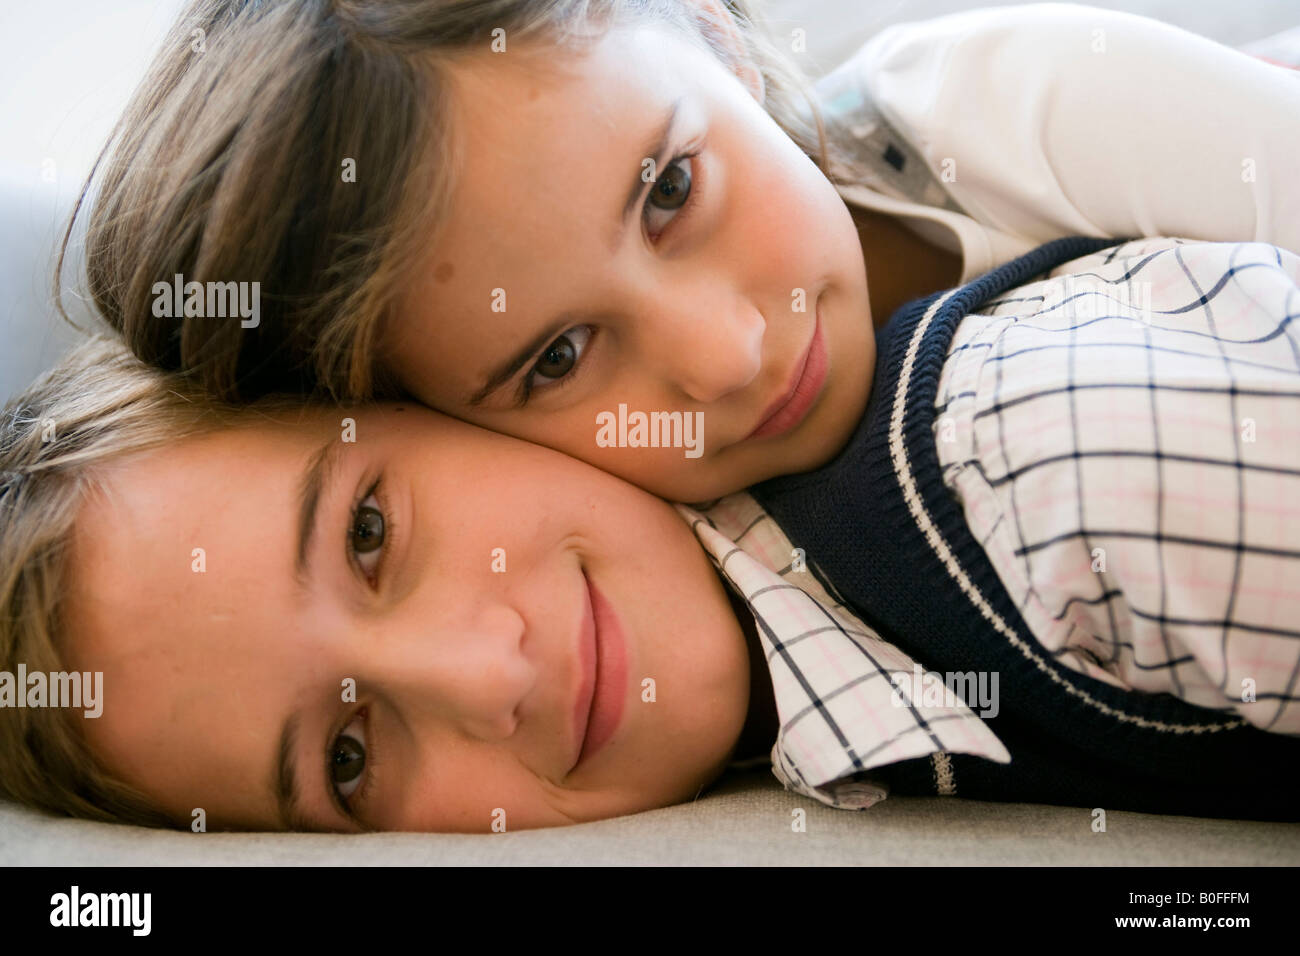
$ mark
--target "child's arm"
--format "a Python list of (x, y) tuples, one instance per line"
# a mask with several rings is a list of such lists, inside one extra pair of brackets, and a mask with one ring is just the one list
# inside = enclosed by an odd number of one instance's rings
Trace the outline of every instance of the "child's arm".
[(981, 10), (888, 28), (868, 42), (846, 67), (857, 72), (884, 117), (915, 146), (964, 211), (980, 222), (1040, 242), (1069, 234), (1124, 236), (1172, 235), (1216, 241), (1255, 239), (1300, 252), (1300, 75), (1170, 25), (1135, 15), (1070, 4), (1035, 5)]

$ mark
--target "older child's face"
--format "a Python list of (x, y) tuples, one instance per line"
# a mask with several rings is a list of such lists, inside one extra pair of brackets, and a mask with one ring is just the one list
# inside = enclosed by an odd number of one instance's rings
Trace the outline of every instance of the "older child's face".
[[(588, 54), (533, 59), (528, 50), (472, 57), (455, 68), (457, 110), (451, 124), (459, 153), (454, 204), (387, 334), (386, 361), (412, 395), (455, 416), (567, 452), (669, 499), (694, 501), (719, 496), (771, 476), (824, 464), (846, 441), (868, 397), (875, 352), (862, 248), (849, 211), (827, 179), (763, 110), (757, 95), (709, 53), (660, 28), (612, 31)], [(689, 450), (684, 428), (675, 447), (637, 447), (633, 413), (679, 412), (702, 424), (702, 441)]]
[[(745, 640), (711, 565), (684, 522), (663, 502), (570, 458), (410, 406), (376, 406), (357, 412), (312, 410), (292, 424), (266, 422), (188, 440), (115, 463), (103, 473), (104, 491), (88, 498), (73, 540), (68, 616), (71, 667), (105, 673), (103, 717), (84, 722), (92, 745), (111, 768), (183, 820), (203, 807), (209, 827), (489, 832), (496, 820), (507, 829), (562, 825), (687, 801), (722, 771), (746, 719), (749, 670)], [(355, 418), (355, 442), (343, 441), (343, 415)]]

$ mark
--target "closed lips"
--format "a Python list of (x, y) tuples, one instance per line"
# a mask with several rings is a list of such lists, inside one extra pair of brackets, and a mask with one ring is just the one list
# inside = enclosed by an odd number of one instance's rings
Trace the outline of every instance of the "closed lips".
[(809, 344), (788, 381), (787, 389), (768, 407), (761, 422), (747, 438), (761, 438), (781, 434), (792, 429), (804, 419), (819, 396), (825, 383), (828, 365), (822, 331), (820, 304), (819, 298), (816, 315), (814, 331)]
[(626, 651), (621, 625), (614, 610), (591, 580), (583, 573), (587, 594), (587, 607), (580, 635), (579, 652), (581, 680), (575, 698), (575, 736), (580, 748), (573, 769), (589, 760), (612, 738), (620, 723), (626, 700)]

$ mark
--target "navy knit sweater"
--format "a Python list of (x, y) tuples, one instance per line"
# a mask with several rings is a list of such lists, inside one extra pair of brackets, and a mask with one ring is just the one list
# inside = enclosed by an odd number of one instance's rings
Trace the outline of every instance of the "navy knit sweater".
[[(1261, 731), (1236, 718), (1189, 704), (1173, 696), (1125, 690), (1070, 669), (1043, 653), (1033, 661), (986, 620), (918, 527), (890, 458), (890, 427), (905, 356), (924, 315), (942, 292), (902, 306), (877, 335), (877, 359), (871, 397), (853, 438), (835, 459), (815, 471), (775, 478), (749, 489), (796, 545), (805, 549), (810, 567), (826, 587), (880, 633), (932, 671), (998, 671), (1001, 711), (987, 722), (1013, 755), (1007, 766), (960, 753), (950, 757), (956, 796), (1190, 815), (1273, 820), (1300, 820), (1300, 738)], [(962, 504), (943, 482), (933, 431), (936, 388), (956, 325), (983, 303), (1074, 258), (1117, 244), (1115, 240), (1077, 237), (1052, 241), (962, 287), (939, 309), (921, 338), (905, 394), (901, 434), (921, 503), (977, 591), (1028, 646), (1041, 649), (965, 521)], [(899, 794), (936, 794), (940, 787), (930, 758), (917, 758), (870, 771)]]

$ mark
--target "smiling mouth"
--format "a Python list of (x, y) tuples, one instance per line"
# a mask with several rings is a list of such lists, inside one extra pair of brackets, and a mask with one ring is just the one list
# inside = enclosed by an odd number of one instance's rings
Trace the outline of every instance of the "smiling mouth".
[(605, 746), (619, 727), (625, 703), (626, 679), (626, 661), (625, 644), (621, 625), (614, 610), (583, 570), (588, 605), (580, 639), (581, 682), (575, 698), (575, 739), (580, 743), (580, 750), (570, 772), (583, 765)]
[(823, 338), (820, 303), (819, 297), (816, 314), (814, 333), (785, 390), (765, 411), (762, 421), (744, 440), (772, 437), (790, 431), (804, 420), (823, 391), (828, 367), (825, 345)]

